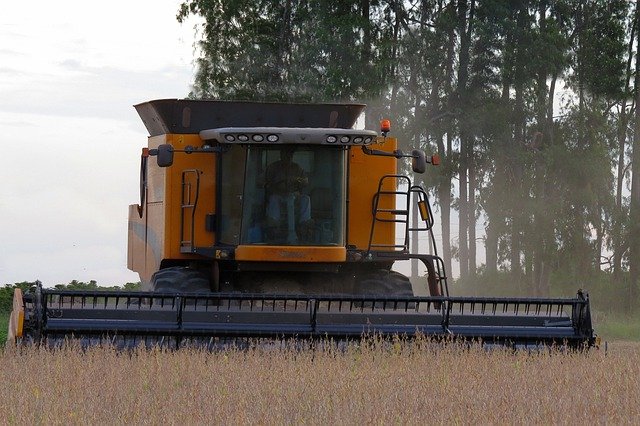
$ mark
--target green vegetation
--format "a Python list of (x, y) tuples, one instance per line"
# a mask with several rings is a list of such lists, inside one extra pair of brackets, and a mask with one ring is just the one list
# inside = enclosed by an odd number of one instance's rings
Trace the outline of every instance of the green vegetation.
[(596, 312), (595, 318), (596, 324), (596, 331), (605, 341), (618, 340), (625, 340), (640, 341), (640, 315), (636, 314), (635, 316), (615, 315), (608, 315)]
[(25, 291), (35, 284), (35, 282), (25, 282), (27, 281), (13, 284), (5, 284), (4, 287), (0, 287), (0, 313), (4, 313), (8, 312), (12, 309), (13, 301), (13, 294), (15, 288), (19, 288)]
[(4, 346), (6, 342), (9, 322), (9, 312), (3, 312), (0, 312), (0, 348)]
[[(626, 290), (618, 303), (636, 307), (640, 296), (640, 181), (637, 177), (640, 159), (640, 42), (640, 7), (637, 2), (618, 0), (436, 1), (384, 2), (345, 0), (338, 2), (282, 1), (250, 2), (243, 0), (183, 0), (177, 18), (181, 21), (194, 14), (203, 20), (198, 32), (195, 80), (190, 96), (196, 98), (271, 100), (355, 101), (367, 103), (367, 126), (374, 129), (381, 118), (391, 118), (402, 149), (413, 147), (440, 154), (443, 163), (416, 180), (428, 188), (439, 211), (445, 269), (451, 271), (451, 259), (458, 258), (461, 278), (474, 278), (484, 268), (487, 272), (510, 271), (513, 284), (528, 295), (547, 296), (563, 290), (554, 276), (561, 274), (576, 288), (606, 268)], [(485, 247), (485, 266), (476, 258), (481, 243)]]

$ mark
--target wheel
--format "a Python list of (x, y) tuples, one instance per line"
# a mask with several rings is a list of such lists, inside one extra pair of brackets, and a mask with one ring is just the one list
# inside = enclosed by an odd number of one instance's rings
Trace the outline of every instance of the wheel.
[(199, 270), (181, 266), (179, 267), (171, 267), (159, 270), (152, 275), (150, 284), (152, 292), (175, 292), (186, 293), (211, 292), (210, 281), (207, 274)]
[(361, 278), (363, 279), (358, 279), (354, 286), (355, 294), (360, 295), (398, 296), (414, 296), (412, 287), (408, 277), (395, 271), (389, 271), (382, 269), (366, 275)]
[(410, 279), (406, 276), (398, 272), (394, 271), (390, 271), (386, 280), (391, 283), (392, 294), (396, 296), (407, 296), (412, 297), (414, 295)]

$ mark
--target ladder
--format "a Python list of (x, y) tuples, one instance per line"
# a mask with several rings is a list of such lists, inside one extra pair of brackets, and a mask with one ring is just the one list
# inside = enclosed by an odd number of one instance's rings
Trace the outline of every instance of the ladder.
[[(388, 249), (401, 253), (409, 253), (409, 232), (429, 231), (433, 225), (433, 217), (426, 193), (422, 187), (417, 185), (412, 185), (410, 178), (405, 175), (383, 175), (380, 180), (377, 191), (373, 198), (372, 214), (373, 218), (371, 226), (367, 252), (370, 253), (374, 249)], [(374, 243), (377, 223), (388, 223), (401, 224), (403, 237), (403, 244), (388, 244)], [(417, 206), (424, 225), (413, 228), (409, 226), (410, 217), (411, 198), (414, 193), (418, 197)], [(406, 183), (407, 190), (396, 189), (402, 187), (402, 182)], [(385, 185), (393, 189), (384, 189)]]

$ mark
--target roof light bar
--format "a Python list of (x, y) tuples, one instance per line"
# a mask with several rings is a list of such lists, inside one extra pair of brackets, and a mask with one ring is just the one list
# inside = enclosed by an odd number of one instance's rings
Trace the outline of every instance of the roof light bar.
[(209, 141), (215, 141), (220, 143), (261, 144), (269, 143), (286, 144), (306, 144), (329, 145), (367, 145), (372, 143), (378, 135), (374, 131), (366, 130), (328, 128), (305, 128), (249, 127), (229, 127), (204, 130), (199, 133), (202, 140)]

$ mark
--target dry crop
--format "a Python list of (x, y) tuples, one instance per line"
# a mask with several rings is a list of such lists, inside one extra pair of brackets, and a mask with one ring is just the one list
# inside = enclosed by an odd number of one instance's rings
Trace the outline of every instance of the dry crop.
[(285, 349), (209, 352), (195, 350), (118, 352), (108, 348), (97, 348), (84, 351), (71, 347), (55, 350), (35, 349), (0, 351), (0, 423), (17, 424), (326, 424), (387, 424), (391, 423), (464, 424), (576, 424), (585, 423), (639, 424), (640, 417), (640, 347), (612, 345), (607, 353), (601, 349), (583, 353), (548, 351), (530, 353), (436, 344), (427, 342), (411, 345), (398, 343), (381, 347), (374, 342), (343, 350), (330, 349), (311, 351)]

